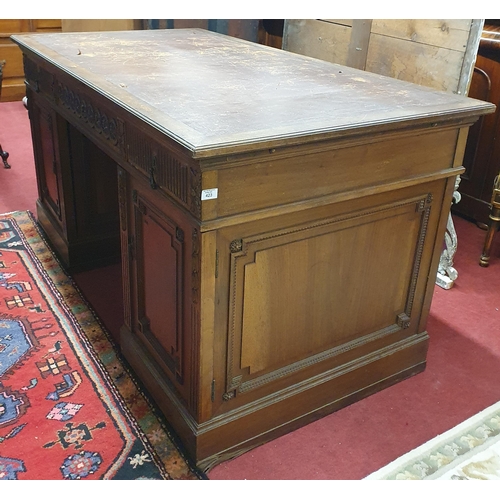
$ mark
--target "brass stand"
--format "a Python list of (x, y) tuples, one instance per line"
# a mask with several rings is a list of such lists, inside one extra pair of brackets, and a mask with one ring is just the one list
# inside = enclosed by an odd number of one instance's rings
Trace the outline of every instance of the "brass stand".
[(493, 193), (491, 201), (492, 208), (489, 217), (490, 220), (483, 250), (479, 263), (480, 266), (484, 267), (488, 267), (490, 258), (490, 253), (493, 239), (498, 229), (500, 222), (500, 175), (495, 178)]

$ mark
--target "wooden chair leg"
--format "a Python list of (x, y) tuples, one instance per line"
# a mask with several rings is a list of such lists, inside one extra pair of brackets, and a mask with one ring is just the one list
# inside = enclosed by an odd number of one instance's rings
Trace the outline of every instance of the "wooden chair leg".
[(9, 153), (3, 150), (3, 149), (0, 143), (0, 156), (3, 162), (4, 166), (4, 168), (9, 169), (11, 168), (10, 164), (7, 162), (8, 156), (9, 158)]
[(483, 267), (488, 267), (490, 258), (491, 247), (493, 242), (494, 237), (500, 225), (500, 175), (495, 180), (495, 184), (491, 201), (492, 207), (489, 217), (489, 225), (481, 257), (479, 263)]

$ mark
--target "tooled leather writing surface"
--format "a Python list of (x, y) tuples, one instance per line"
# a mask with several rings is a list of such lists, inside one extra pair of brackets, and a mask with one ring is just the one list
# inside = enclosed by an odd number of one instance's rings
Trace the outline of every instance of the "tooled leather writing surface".
[(70, 33), (16, 36), (14, 40), (44, 57), (48, 57), (61, 68), (135, 113), (184, 145), (193, 152), (231, 145), (246, 145), (263, 141), (282, 141), (292, 137), (302, 137), (377, 126), (389, 123), (399, 124), (416, 119), (440, 119), (446, 115), (463, 113), (489, 106), (484, 103), (362, 71), (329, 63), (202, 30), (178, 29), (169, 30), (87, 33)]

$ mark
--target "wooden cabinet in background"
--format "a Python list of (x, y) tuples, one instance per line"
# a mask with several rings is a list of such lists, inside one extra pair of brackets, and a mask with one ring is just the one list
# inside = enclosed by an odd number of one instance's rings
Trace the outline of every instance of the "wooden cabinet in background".
[(61, 19), (62, 32), (83, 32), (106, 31), (118, 31), (136, 29), (142, 29), (142, 20), (124, 19)]
[(453, 212), (474, 221), (484, 228), (488, 224), (491, 207), (491, 200), (495, 178), (500, 172), (500, 25), (485, 23), (469, 92), (469, 96), (493, 103), (497, 106), (495, 113), (480, 118), (470, 131), (464, 158), (465, 173), (461, 177), (459, 189), (461, 196), (461, 201), (453, 206)]
[(33, 20), (25, 19), (21, 20), (15, 19), (0, 19), (0, 61), (5, 60), (3, 83), (3, 87), (1, 97), (2, 102), (21, 100), (25, 95), (24, 75), (22, 54), (18, 46), (10, 39), (10, 35), (18, 33), (26, 33), (35, 32), (39, 33), (50, 32), (61, 32), (61, 20), (55, 19), (37, 19)]

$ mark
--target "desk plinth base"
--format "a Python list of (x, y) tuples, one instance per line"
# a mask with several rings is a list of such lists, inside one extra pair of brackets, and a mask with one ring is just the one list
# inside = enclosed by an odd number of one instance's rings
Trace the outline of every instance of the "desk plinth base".
[(122, 352), (146, 387), (181, 440), (194, 463), (205, 472), (222, 462), (238, 456), (262, 444), (301, 427), (405, 379), (424, 371), (428, 346), (428, 334), (424, 332), (395, 344), (381, 353), (376, 351), (358, 362), (336, 370), (334, 375), (330, 372), (324, 373), (322, 381), (317, 378), (302, 390), (296, 390), (292, 387), (274, 396), (237, 409), (199, 424), (185, 407), (160, 369), (126, 327), (121, 328), (121, 344)]

